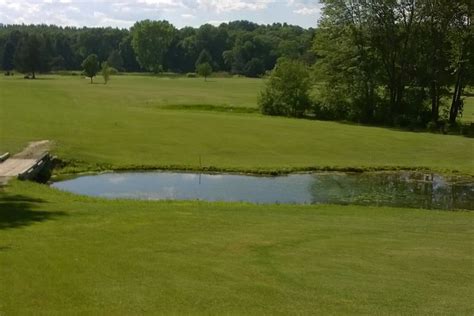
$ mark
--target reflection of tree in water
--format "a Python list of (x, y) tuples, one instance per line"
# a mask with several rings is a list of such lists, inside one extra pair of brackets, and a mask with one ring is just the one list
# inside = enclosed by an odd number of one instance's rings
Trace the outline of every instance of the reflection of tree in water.
[(473, 182), (461, 183), (453, 183), (438, 175), (420, 173), (401, 172), (397, 173), (373, 173), (351, 174), (318, 174), (314, 176), (314, 180), (311, 185), (312, 203), (356, 204), (367, 205), (413, 207), (444, 209), (474, 209), (474, 186)]

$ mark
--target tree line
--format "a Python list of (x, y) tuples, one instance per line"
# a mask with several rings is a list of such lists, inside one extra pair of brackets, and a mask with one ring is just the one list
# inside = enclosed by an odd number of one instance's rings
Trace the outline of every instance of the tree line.
[[(268, 115), (311, 116), (321, 119), (342, 120), (408, 127), (428, 127), (436, 130), (456, 127), (456, 119), (462, 114), (464, 101), (463, 97), (466, 87), (474, 85), (474, 30), (472, 24), (474, 4), (471, 0), (322, 0), (324, 7), (322, 17), (314, 39), (314, 50), (317, 60), (312, 72), (299, 61), (281, 60), (270, 77), (259, 101), (262, 111)], [(308, 83), (311, 74), (317, 88)]]
[(287, 57), (300, 59), (309, 64), (314, 63), (315, 53), (311, 50), (315, 30), (284, 24), (260, 25), (246, 21), (237, 21), (214, 26), (207, 23), (198, 28), (188, 27), (178, 29), (166, 21), (154, 21), (147, 20), (138, 22), (131, 29), (104, 28), (88, 28), (60, 27), (52, 25), (0, 25), (0, 54), (1, 68), (7, 71), (15, 69), (27, 72), (45, 72), (53, 70), (79, 70), (83, 61), (91, 54), (97, 55), (99, 62), (107, 61), (109, 65), (120, 71), (134, 72), (143, 71), (159, 72), (164, 71), (182, 73), (195, 72), (199, 58), (205, 55), (206, 61), (213, 70), (254, 77), (260, 76), (273, 68), (278, 58)]
[(474, 31), (472, 25), (474, 6), (473, 0), (323, 0), (324, 6), (323, 17), (313, 46), (319, 58), (316, 68), (316, 74), (324, 83), (320, 98), (320, 103), (316, 110), (316, 115), (327, 118), (400, 125), (435, 124), (448, 120), (453, 125), (464, 107), (462, 95), (466, 86), (474, 84)]

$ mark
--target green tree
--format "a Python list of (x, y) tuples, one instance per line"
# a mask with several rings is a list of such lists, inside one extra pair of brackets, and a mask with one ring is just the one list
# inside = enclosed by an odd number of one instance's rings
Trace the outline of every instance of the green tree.
[[(324, 0), (325, 5), (321, 22), (321, 27), (316, 34), (314, 45), (316, 55), (319, 57), (316, 66), (316, 76), (319, 81), (325, 82), (320, 97), (323, 103), (316, 113), (319, 117), (327, 119), (346, 119), (367, 122), (374, 121), (375, 112), (378, 107), (377, 89), (380, 84), (380, 61), (377, 57), (367, 32), (369, 21), (369, 10), (365, 2), (359, 4), (352, 1)], [(385, 114), (382, 109), (382, 117)]]
[(34, 79), (36, 78), (36, 72), (47, 69), (47, 64), (49, 63), (48, 56), (45, 51), (43, 38), (39, 35), (35, 34), (27, 34), (20, 40), (16, 49), (15, 56), (15, 65), (18, 70), (25, 73), (31, 73), (31, 78)]
[(109, 62), (103, 62), (101, 65), (101, 74), (104, 80), (104, 84), (107, 84), (110, 79), (111, 71), (112, 73), (111, 68), (108, 63)]
[(120, 71), (124, 70), (123, 69), (123, 59), (118, 50), (113, 50), (110, 54), (107, 60), (107, 62), (108, 66), (112, 67)]
[(132, 34), (132, 46), (137, 56), (137, 60), (143, 68), (156, 73), (162, 71), (163, 67), (163, 60), (173, 40), (176, 30), (173, 25), (166, 21), (154, 21), (147, 20), (135, 23), (131, 30)]
[(5, 44), (4, 48), (2, 64), (2, 69), (6, 71), (9, 74), (14, 68), (14, 62), (15, 48), (14, 44), (10, 41), (9, 41)]
[(274, 115), (279, 115), (297, 117), (301, 117), (305, 115), (306, 111), (310, 109), (312, 103), (310, 97), (311, 81), (309, 71), (303, 63), (294, 60), (280, 59), (277, 64), (259, 97), (258, 103), (263, 114)]
[(203, 49), (199, 55), (195, 63), (196, 68), (200, 65), (206, 63), (208, 63), (210, 66), (213, 63), (212, 58), (208, 51), (205, 49)]
[(252, 58), (246, 65), (244, 69), (244, 72), (246, 76), (251, 77), (257, 77), (261, 75), (265, 72), (264, 65), (261, 59), (257, 58)]
[(209, 63), (205, 62), (198, 65), (197, 64), (196, 71), (200, 76), (201, 76), (205, 78), (205, 81), (207, 81), (207, 77), (211, 75), (213, 70), (211, 65)]
[(472, 23), (474, 8), (472, 1), (466, 0), (461, 0), (452, 5), (457, 8), (452, 24), (454, 26), (450, 29), (449, 42), (451, 47), (450, 54), (451, 68), (454, 74), (454, 90), (452, 94), (452, 98), (449, 114), (449, 120), (450, 124), (454, 125), (458, 116), (463, 110), (464, 101), (462, 96), (466, 86), (474, 84), (474, 29)]
[(93, 54), (90, 54), (82, 63), (82, 65), (81, 65), (84, 70), (85, 75), (90, 78), (90, 82), (92, 85), (93, 81), (93, 77), (95, 77), (100, 69), (97, 55)]

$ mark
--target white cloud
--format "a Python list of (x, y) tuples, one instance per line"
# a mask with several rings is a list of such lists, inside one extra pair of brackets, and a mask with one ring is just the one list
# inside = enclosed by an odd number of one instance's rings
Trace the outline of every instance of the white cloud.
[(275, 0), (260, 0), (256, 1), (248, 0), (196, 0), (199, 6), (207, 10), (211, 10), (215, 11), (219, 13), (222, 12), (226, 12), (240, 10), (248, 10), (253, 11), (267, 9), (268, 5), (275, 2)]
[(211, 21), (207, 21), (206, 24), (210, 24), (214, 26), (219, 26), (220, 24), (230, 22), (226, 20), (209, 20)]
[(316, 0), (165, 0), (0, 0), (0, 23), (7, 24), (17, 23), (34, 24), (55, 24), (65, 26), (107, 26), (127, 28), (133, 25), (135, 21), (147, 19), (158, 20), (166, 19), (179, 28), (187, 25), (198, 26), (207, 22), (216, 25), (233, 20), (248, 20), (259, 23), (285, 22), (305, 26), (315, 26), (315, 16), (319, 16), (321, 5)]
[(288, 6), (292, 7), (294, 8), (293, 12), (299, 15), (309, 16), (314, 15), (318, 15), (321, 13), (322, 5), (316, 1), (300, 0), (289, 0)]
[(185, 19), (191, 19), (196, 18), (196, 16), (191, 14), (181, 14), (181, 17)]
[(292, 12), (303, 15), (313, 15), (320, 14), (321, 10), (320, 8), (315, 7), (313, 8), (304, 7), (297, 9)]

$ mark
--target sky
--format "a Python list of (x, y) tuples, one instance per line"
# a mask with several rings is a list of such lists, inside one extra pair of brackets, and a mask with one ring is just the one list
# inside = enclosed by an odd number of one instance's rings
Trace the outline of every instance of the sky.
[(123, 28), (129, 28), (137, 21), (146, 19), (159, 20), (167, 20), (179, 28), (186, 26), (199, 26), (206, 23), (217, 25), (221, 23), (236, 20), (247, 20), (262, 24), (270, 24), (276, 22), (298, 25), (306, 28), (315, 27), (320, 16), (321, 6), (318, 0), (134, 0), (39, 0), (0, 0), (0, 24), (54, 24), (64, 26), (109, 26)]

